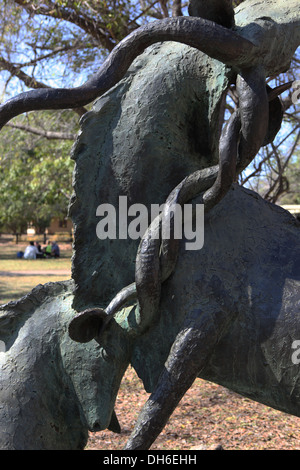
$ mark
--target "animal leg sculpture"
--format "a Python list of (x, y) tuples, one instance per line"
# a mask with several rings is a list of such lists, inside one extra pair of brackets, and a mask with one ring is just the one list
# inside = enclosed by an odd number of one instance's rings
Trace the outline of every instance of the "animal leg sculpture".
[(158, 380), (157, 386), (145, 404), (140, 414), (134, 430), (130, 438), (125, 447), (126, 450), (147, 450), (156, 439), (163, 429), (171, 415), (186, 392), (191, 386), (209, 359), (217, 342), (235, 316), (235, 309), (221, 310), (215, 305), (215, 310), (201, 314), (198, 310), (195, 314), (196, 320), (191, 322), (184, 327), (178, 335), (172, 347), (163, 371)]

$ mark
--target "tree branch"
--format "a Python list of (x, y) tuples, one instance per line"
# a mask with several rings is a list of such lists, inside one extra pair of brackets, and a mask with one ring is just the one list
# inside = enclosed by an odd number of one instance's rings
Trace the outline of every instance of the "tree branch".
[(0, 57), (0, 68), (1, 68), (8, 71), (9, 72), (14, 76), (18, 78), (29, 88), (50, 88), (50, 87), (30, 76), (21, 70), (20, 65), (16, 65), (9, 62), (2, 57)]
[(169, 16), (167, 4), (167, 0), (159, 0), (159, 4), (160, 3), (163, 14), (164, 19), (165, 18), (168, 18)]
[(103, 24), (101, 24), (93, 18), (88, 17), (82, 13), (80, 14), (76, 11), (59, 6), (56, 2), (51, 7), (47, 7), (44, 3), (36, 7), (26, 0), (13, 0), (19, 5), (26, 9), (29, 14), (37, 14), (57, 19), (62, 19), (71, 23), (74, 24), (93, 37), (102, 46), (111, 52), (115, 45), (115, 43), (109, 36), (109, 31), (103, 29)]
[(44, 131), (46, 130), (36, 128), (26, 125), (15, 123), (16, 124), (8, 123), (8, 126), (12, 128), (23, 130), (37, 135), (44, 137), (49, 140), (69, 140), (74, 141), (76, 137), (76, 134), (66, 132)]
[[(79, 41), (76, 41), (74, 44), (66, 46), (57, 47), (47, 54), (42, 55), (37, 57), (36, 58), (24, 63), (16, 65), (16, 67), (26, 67), (36, 65), (37, 63), (49, 58), (53, 57), (62, 52), (68, 52), (72, 51), (77, 50), (79, 45)], [(29, 44), (34, 50), (37, 46), (33, 44)]]
[(151, 8), (160, 0), (155, 0), (146, 8), (141, 11), (141, 13), (129, 22), (128, 25), (135, 24), (137, 20), (143, 16), (146, 13), (151, 10)]
[[(30, 76), (21, 70), (19, 65), (17, 66), (0, 57), (0, 68), (6, 70), (16, 77), (20, 79), (28, 88), (41, 89), (47, 89), (51, 90), (52, 88), (42, 82), (38, 81), (33, 77)], [(87, 112), (86, 108), (80, 106), (72, 109), (76, 112), (80, 117)]]
[(172, 9), (172, 15), (173, 17), (182, 16), (182, 9), (181, 0), (173, 0)]

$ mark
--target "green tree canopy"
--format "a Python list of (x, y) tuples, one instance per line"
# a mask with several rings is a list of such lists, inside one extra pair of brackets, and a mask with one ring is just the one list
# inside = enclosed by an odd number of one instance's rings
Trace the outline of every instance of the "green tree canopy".
[[(16, 94), (31, 88), (73, 87), (87, 80), (101, 65), (104, 59), (119, 41), (143, 23), (171, 15), (182, 14), (180, 1), (176, 0), (170, 5), (163, 1), (154, 2), (113, 0), (105, 1), (14, 1), (0, 0), (0, 22), (1, 26), (0, 55), (0, 91), (1, 101), (5, 101)], [(70, 159), (70, 149), (77, 132), (79, 119), (88, 109), (80, 108), (58, 114), (53, 112), (28, 113), (13, 120), (2, 132), (0, 169), (1, 173), (0, 191), (1, 217), (0, 222), (15, 232), (21, 231), (29, 221), (41, 228), (46, 226), (52, 216), (66, 217), (68, 201), (72, 191), (71, 184), (73, 163)]]
[[(82, 1), (60, 0), (52, 1), (0, 0), (0, 91), (1, 101), (5, 101), (10, 97), (31, 88), (72, 87), (82, 84), (100, 67), (105, 57), (112, 51), (116, 44), (136, 28), (148, 22), (170, 16), (187, 15), (187, 3), (177, 0), (124, 0)], [(2, 223), (11, 226), (13, 220), (37, 221), (33, 218), (37, 213), (46, 221), (52, 215), (65, 216), (71, 189), (72, 164), (69, 159), (71, 145), (78, 130), (79, 119), (88, 108), (79, 108), (59, 114), (51, 112), (30, 113), (13, 119), (2, 132), (1, 147), (1, 200)], [(283, 97), (285, 112), (283, 134), (270, 146), (263, 148), (250, 169), (244, 173), (241, 182), (259, 190), (264, 197), (275, 202), (284, 194), (294, 200), (300, 192), (297, 182), (291, 183), (294, 173), (289, 167), (294, 164), (293, 156), (299, 149), (299, 106), (294, 104), (290, 90)], [(291, 70), (270, 82), (277, 84), (296, 80), (300, 57), (296, 56)], [(238, 104), (233, 86), (228, 92), (227, 111), (231, 113)], [(291, 155), (292, 144), (286, 145), (288, 134), (295, 144)], [(233, 4), (238, 5), (243, 0), (236, 0)]]
[[(14, 233), (22, 233), (30, 221), (41, 233), (49, 225), (52, 217), (57, 216), (61, 218), (66, 217), (68, 202), (71, 194), (72, 162), (68, 156), (70, 152), (71, 142), (59, 139), (47, 141), (45, 146), (45, 138), (29, 132), (20, 132), (8, 127), (3, 130), (3, 137), (0, 142), (0, 175), (0, 204), (1, 208), (0, 223), (8, 228)], [(66, 112), (69, 116), (65, 117), (66, 121), (70, 119), (70, 113)]]

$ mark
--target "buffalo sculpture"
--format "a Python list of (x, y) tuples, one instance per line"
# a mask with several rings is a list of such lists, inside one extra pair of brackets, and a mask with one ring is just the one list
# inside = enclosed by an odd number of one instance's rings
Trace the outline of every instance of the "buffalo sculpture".
[[(273, 140), (281, 125), (282, 109), (277, 95), (288, 87), (272, 90), (265, 85), (265, 79), (287, 70), (293, 55), (300, 42), (300, 15), (298, 1), (266, 0), (247, 0), (233, 12), (227, 0), (212, 1), (208, 9), (202, 0), (192, 0), (189, 10), (192, 17), (166, 19), (140, 28), (119, 44), (105, 62), (98, 74), (81, 87), (71, 90), (34, 90), (18, 96), (0, 106), (0, 126), (19, 113), (39, 109), (51, 109), (81, 106), (101, 96), (81, 121), (81, 130), (71, 154), (75, 161), (73, 195), (70, 206), (75, 236), (72, 276), (74, 281), (60, 288), (64, 293), (58, 295), (54, 287), (48, 287), (46, 296), (32, 294), (25, 300), (1, 308), (5, 352), (0, 353), (2, 364), (0, 396), (2, 404), (0, 448), (77, 448), (84, 445), (87, 430), (119, 429), (113, 409), (120, 382), (127, 366), (131, 363), (150, 394), (126, 449), (148, 449), (161, 431), (178, 402), (197, 377), (209, 379), (262, 403), (299, 416), (299, 367), (292, 360), (294, 342), (300, 339), (299, 313), (300, 273), (299, 225), (291, 215), (234, 183), (237, 174), (249, 164), (261, 146)], [(98, 204), (107, 203), (117, 207), (119, 195), (126, 195), (129, 205), (140, 203), (147, 206), (164, 203), (168, 214), (176, 202), (205, 203), (204, 246), (200, 251), (185, 250), (185, 240), (159, 240), (149, 229), (141, 241), (127, 239), (99, 240), (96, 233)], [(50, 377), (53, 372), (65, 394), (61, 399), (59, 423), (67, 423), (72, 413), (76, 418), (73, 435), (63, 438), (66, 424), (58, 426), (53, 401), (57, 395), (53, 389), (42, 399), (41, 384), (34, 371), (43, 364)], [(220, 112), (226, 91), (234, 82), (240, 99), (239, 107), (221, 133)], [(34, 413), (35, 424), (45, 412), (44, 433), (28, 435), (30, 413)], [(29, 325), (40, 320), (45, 310), (49, 321), (39, 323), (37, 336)], [(25, 368), (17, 352), (22, 350), (31, 358)], [(153, 221), (158, 231), (164, 214)], [(15, 385), (16, 395), (9, 395)]]
[[(205, 218), (204, 247), (198, 252), (186, 250), (182, 241), (175, 271), (163, 285), (158, 318), (144, 334), (140, 334), (139, 313), (138, 305), (127, 307), (118, 312), (101, 330), (103, 318), (91, 315), (92, 309), (79, 315), (70, 323), (70, 333), (76, 340), (87, 341), (94, 337), (105, 349), (107, 345), (106, 334), (110, 333), (112, 343), (121, 327), (123, 334), (118, 335), (119, 342), (123, 337), (122, 350), (127, 346), (130, 350), (128, 358), (148, 392), (152, 392), (140, 416), (135, 430), (126, 448), (131, 449), (148, 449), (162, 429), (181, 398), (197, 377), (212, 381), (259, 402), (300, 417), (300, 399), (299, 364), (292, 361), (294, 341), (300, 340), (300, 226), (293, 216), (277, 206), (267, 203), (256, 194), (234, 184), (227, 195)], [(112, 347), (111, 352), (113, 359), (117, 353), (117, 348)], [(115, 361), (122, 364), (123, 357)]]
[[(0, 353), (0, 395), (1, 399), (0, 410), (0, 449), (5, 450), (54, 450), (83, 449), (88, 439), (88, 429), (98, 430), (99, 409), (103, 408), (100, 413), (102, 422), (105, 408), (112, 417), (111, 427), (114, 431), (119, 432), (117, 420), (109, 410), (111, 402), (111, 387), (107, 387), (107, 400), (105, 404), (105, 378), (110, 370), (110, 365), (104, 362), (104, 369), (99, 366), (101, 362), (101, 350), (96, 344), (82, 345), (71, 340), (68, 334), (68, 325), (75, 313), (72, 308), (73, 292), (73, 281), (67, 281), (38, 286), (28, 295), (16, 302), (12, 302), (0, 309), (0, 338), (5, 350)], [(110, 423), (106, 423), (106, 427), (110, 427)]]

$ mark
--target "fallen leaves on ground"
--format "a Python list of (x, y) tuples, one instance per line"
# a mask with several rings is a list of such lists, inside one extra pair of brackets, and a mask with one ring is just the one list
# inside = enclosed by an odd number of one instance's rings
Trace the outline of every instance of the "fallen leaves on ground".
[[(197, 378), (193, 385), (185, 395), (162, 432), (151, 447), (152, 450), (188, 450), (192, 448), (209, 449), (214, 449), (220, 444), (224, 450), (300, 450), (299, 440), (300, 436), (299, 423), (299, 418), (283, 413), (245, 398), (221, 386)], [(115, 408), (122, 430), (121, 434), (116, 434), (106, 430), (96, 433), (91, 433), (85, 450), (122, 450), (132, 431), (140, 410), (149, 396), (144, 390), (141, 382), (132, 368), (128, 368), (122, 382), (118, 396)]]

